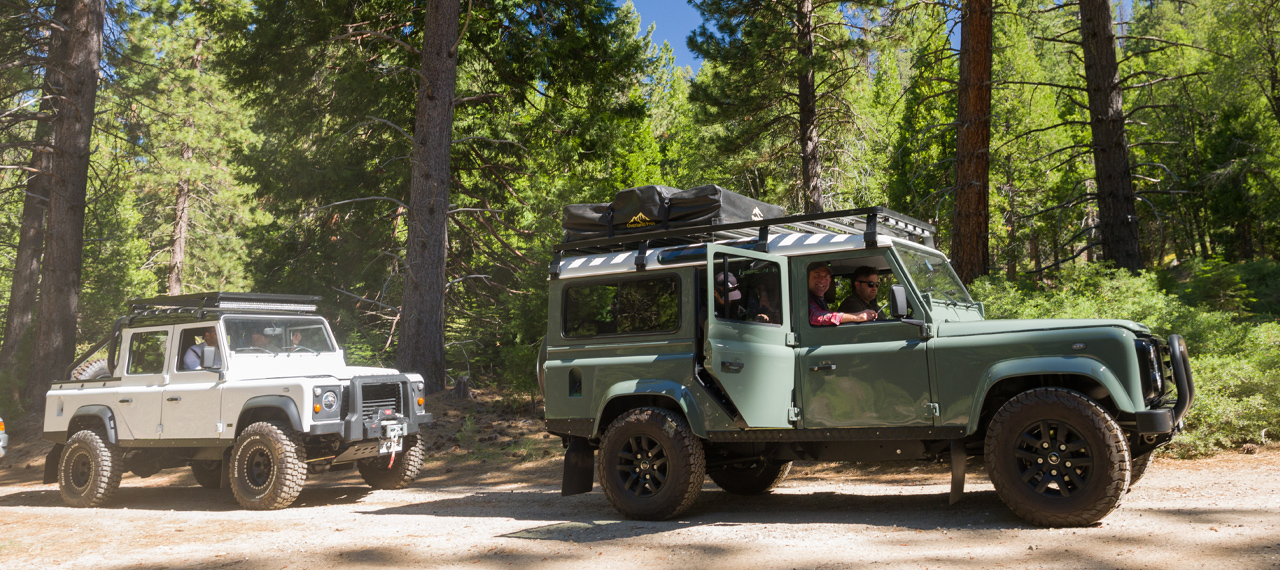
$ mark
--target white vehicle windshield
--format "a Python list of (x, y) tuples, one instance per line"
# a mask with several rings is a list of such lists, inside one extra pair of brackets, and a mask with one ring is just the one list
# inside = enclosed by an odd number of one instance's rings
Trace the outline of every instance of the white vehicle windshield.
[(282, 352), (312, 353), (335, 352), (325, 320), (317, 317), (230, 317), (225, 319), (225, 326), (231, 351), (238, 354), (277, 354)]
[(973, 304), (974, 302), (946, 259), (939, 254), (926, 252), (908, 247), (898, 247), (898, 251), (911, 277), (920, 293), (929, 293), (933, 298), (958, 303)]

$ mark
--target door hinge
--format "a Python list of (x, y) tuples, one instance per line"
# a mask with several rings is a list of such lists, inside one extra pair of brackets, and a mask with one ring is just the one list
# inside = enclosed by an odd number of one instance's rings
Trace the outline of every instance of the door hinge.
[(925, 411), (925, 417), (940, 417), (940, 409), (939, 404), (935, 403), (924, 403)]
[(800, 346), (800, 342), (799, 335), (793, 332), (787, 332), (785, 338), (786, 346), (791, 347), (796, 347)]
[(158, 424), (157, 427), (157, 434), (162, 434), (163, 432), (163, 424)]
[(801, 409), (794, 407), (790, 407), (788, 410), (788, 421), (792, 423), (799, 422), (801, 415)]

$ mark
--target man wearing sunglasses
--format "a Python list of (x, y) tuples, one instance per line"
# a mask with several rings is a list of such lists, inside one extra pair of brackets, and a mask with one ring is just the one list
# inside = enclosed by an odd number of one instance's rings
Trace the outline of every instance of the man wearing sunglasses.
[(876, 300), (879, 289), (880, 279), (874, 267), (868, 266), (859, 266), (852, 275), (853, 287), (853, 293), (840, 304), (839, 311), (854, 314), (860, 319), (854, 322), (864, 322), (876, 320), (880, 317)]

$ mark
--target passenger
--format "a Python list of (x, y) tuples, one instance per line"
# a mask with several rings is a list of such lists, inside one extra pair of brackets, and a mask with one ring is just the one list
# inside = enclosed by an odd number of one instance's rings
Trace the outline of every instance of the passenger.
[(832, 273), (826, 262), (814, 262), (809, 265), (808, 270), (809, 308), (809, 323), (814, 326), (829, 326), (847, 323), (854, 323), (865, 322), (874, 318), (864, 313), (854, 314), (838, 311), (831, 311), (828, 307), (824, 296), (831, 287), (832, 281)]
[(879, 319), (879, 309), (876, 301), (880, 283), (879, 276), (875, 268), (870, 266), (859, 266), (852, 275), (853, 287), (853, 293), (841, 303), (838, 311), (865, 316), (867, 321)]
[(265, 333), (261, 331), (256, 331), (252, 333), (251, 340), (253, 346), (259, 348), (265, 349), (274, 353), (278, 353), (281, 349), (269, 340)]
[[(216, 352), (217, 344), (216, 328), (210, 326), (199, 333), (203, 337), (203, 342), (192, 346), (184, 352), (183, 361), (183, 370), (198, 370), (202, 369), (203, 354), (207, 348), (213, 348)], [(215, 353), (213, 368), (221, 368), (221, 354)]]
[(742, 295), (737, 278), (731, 272), (719, 272), (715, 278), (715, 285), (713, 289), (716, 305), (716, 315), (720, 318), (739, 320), (746, 320), (745, 308), (741, 304)]

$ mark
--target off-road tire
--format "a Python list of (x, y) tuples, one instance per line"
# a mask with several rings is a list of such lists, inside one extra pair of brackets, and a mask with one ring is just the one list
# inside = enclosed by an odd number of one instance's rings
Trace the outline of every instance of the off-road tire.
[(1002, 406), (992, 419), (985, 440), (985, 461), (989, 476), (999, 496), (1017, 515), (1034, 524), (1052, 527), (1086, 526), (1099, 521), (1118, 507), (1129, 483), (1130, 463), (1128, 442), (1115, 420), (1095, 402), (1079, 392), (1060, 388), (1038, 388), (1021, 393)]
[(1155, 461), (1155, 452), (1153, 451), (1132, 458), (1130, 462), (1131, 466), (1130, 475), (1130, 479), (1128, 488), (1130, 492), (1136, 484), (1146, 473)]
[(190, 467), (193, 476), (200, 486), (209, 489), (220, 489), (223, 466), (223, 461), (219, 460), (191, 460)]
[(388, 468), (387, 464), (392, 461), (391, 455), (363, 459), (357, 462), (357, 468), (362, 478), (370, 487), (380, 490), (391, 490), (404, 488), (415, 480), (422, 467), (425, 456), (425, 443), (416, 435), (405, 436), (402, 453), (394, 454), (394, 462)]
[(791, 468), (792, 463), (773, 464), (763, 460), (757, 460), (738, 464), (733, 464), (707, 473), (716, 485), (727, 492), (739, 495), (758, 495), (768, 492), (785, 480)]
[(104, 378), (111, 378), (111, 373), (106, 359), (97, 359), (84, 362), (72, 372), (72, 380), (90, 380)]
[(65, 444), (59, 463), (58, 474), (59, 490), (66, 504), (73, 507), (97, 507), (111, 498), (118, 489), (123, 473), (123, 460), (120, 448), (107, 442), (100, 434), (89, 430), (82, 430), (72, 435)]
[(307, 476), (305, 449), (297, 433), (287, 426), (269, 422), (257, 422), (246, 427), (236, 440), (231, 456), (230, 480), (233, 493), (241, 507), (252, 510), (273, 510), (285, 508), (294, 502), (301, 490)]
[(644, 407), (625, 412), (608, 427), (601, 442), (598, 463), (598, 479), (606, 496), (615, 509), (628, 518), (642, 520), (663, 520), (678, 516), (693, 505), (705, 479), (705, 456), (702, 442), (695, 437), (684, 418), (672, 411), (653, 407)]

